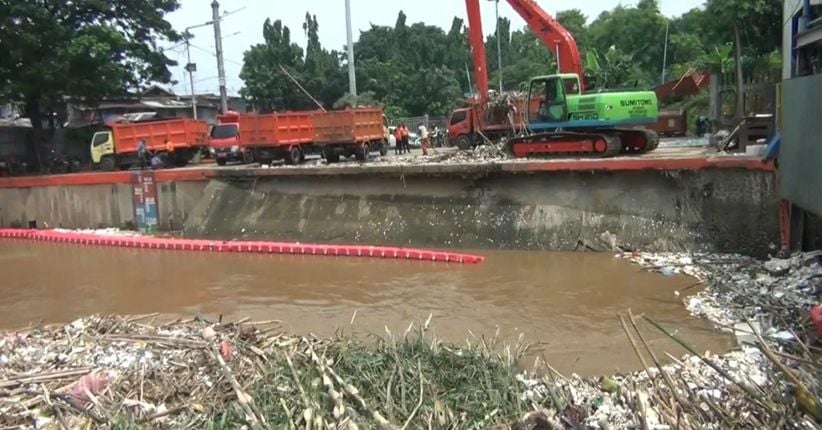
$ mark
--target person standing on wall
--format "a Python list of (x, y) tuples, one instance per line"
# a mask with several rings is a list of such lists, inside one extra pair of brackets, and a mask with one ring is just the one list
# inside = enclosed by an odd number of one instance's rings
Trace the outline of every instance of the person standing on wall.
[(166, 165), (170, 167), (174, 166), (174, 161), (175, 155), (174, 157), (175, 145), (168, 139), (165, 140), (166, 155), (167, 159), (166, 160)]
[(421, 147), (423, 156), (428, 156), (428, 150), (430, 146), (429, 134), (425, 126), (421, 124), (419, 127)]
[(137, 150), (140, 167), (140, 170), (145, 170), (146, 164), (149, 158), (149, 152), (146, 145), (145, 139), (140, 139), (138, 144), (138, 148)]
[(393, 134), (395, 139), (395, 155), (399, 155), (403, 153), (402, 139), (401, 126), (397, 125), (394, 130)]
[(403, 150), (404, 153), (410, 153), (409, 137), (409, 133), (407, 128), (405, 124), (403, 123), (399, 126), (401, 127), (401, 131)]

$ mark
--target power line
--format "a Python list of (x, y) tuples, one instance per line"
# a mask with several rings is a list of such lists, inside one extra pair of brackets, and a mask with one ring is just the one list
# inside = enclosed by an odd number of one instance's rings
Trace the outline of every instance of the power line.
[[(212, 56), (216, 58), (216, 54), (215, 53), (208, 50), (199, 46), (192, 44), (190, 44), (191, 47), (201, 51)], [(243, 64), (229, 59), (225, 59), (226, 62), (237, 65), (241, 67), (243, 66)]]
[(175, 51), (176, 53), (176, 49), (185, 45), (185, 41), (178, 43), (169, 47), (160, 47), (160, 52), (171, 51)]
[(216, 76), (212, 76), (195, 80), (195, 83), (197, 83), (214, 80), (219, 78), (219, 76), (214, 75)]

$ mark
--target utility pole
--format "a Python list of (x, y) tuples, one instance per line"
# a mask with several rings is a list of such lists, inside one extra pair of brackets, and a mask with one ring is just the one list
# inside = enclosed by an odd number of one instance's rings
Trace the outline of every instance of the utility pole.
[(502, 61), (501, 50), (501, 42), (499, 30), (499, 0), (491, 0), (495, 1), (496, 19), (496, 34), (497, 44), (498, 64), (499, 86), (499, 91), (501, 95), (503, 91)]
[(219, 88), (221, 104), (221, 111), (224, 115), (228, 110), (227, 101), (227, 95), (224, 62), (222, 44), (222, 40), (220, 24), (219, 3), (215, 0), (211, 3), (212, 11), (212, 18), (214, 29), (216, 54), (218, 66), (218, 70)]
[(197, 113), (197, 105), (194, 84), (193, 73), (196, 69), (196, 64), (191, 62), (190, 49), (190, 34), (186, 31), (184, 34), (186, 47), (187, 59), (187, 63), (185, 69), (189, 74), (190, 85), (191, 95), (191, 99), (193, 118), (195, 120), (198, 118)]
[(193, 74), (196, 70), (196, 64), (191, 62), (190, 49), (190, 40), (193, 35), (189, 32), (191, 29), (208, 26), (213, 23), (210, 21), (205, 23), (192, 26), (186, 27), (183, 33), (185, 40), (187, 56), (187, 62), (185, 69), (189, 74), (191, 94), (191, 98), (193, 118), (197, 120), (197, 104), (194, 86)]
[(352, 33), (351, 12), (350, 0), (345, 0), (346, 21), (347, 33), (347, 44), (348, 62), (349, 84), (349, 93), (356, 98), (357, 92), (354, 58), (353, 39)]
[(661, 76), (661, 80), (660, 85), (665, 84), (665, 78), (667, 63), (668, 36), (669, 34), (669, 21), (666, 20), (665, 40), (664, 45), (663, 62)]

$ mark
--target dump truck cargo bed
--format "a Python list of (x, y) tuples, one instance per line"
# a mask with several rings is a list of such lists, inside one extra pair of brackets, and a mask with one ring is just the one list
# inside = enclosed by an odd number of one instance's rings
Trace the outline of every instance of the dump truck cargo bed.
[(115, 149), (115, 154), (134, 153), (138, 151), (139, 140), (145, 140), (146, 146), (150, 151), (166, 151), (166, 139), (174, 144), (175, 148), (198, 148), (206, 146), (206, 138), (209, 126), (203, 121), (188, 119), (170, 119), (165, 120), (129, 123), (115, 123), (109, 124), (116, 142)]
[(356, 144), (366, 142), (382, 141), (384, 137), (383, 122), (383, 113), (381, 109), (375, 108), (358, 108), (337, 111), (315, 112), (312, 115), (314, 143), (318, 145), (333, 144)]
[(298, 145), (311, 143), (314, 137), (312, 118), (310, 112), (289, 112), (284, 113), (227, 115), (220, 118), (221, 124), (230, 124), (235, 123), (239, 125), (237, 132), (236, 140), (227, 139), (223, 141), (216, 139), (212, 139), (212, 145), (216, 147), (231, 146), (237, 144), (247, 147), (270, 147)]
[(307, 144), (312, 142), (314, 135), (312, 119), (310, 112), (288, 112), (286, 113), (280, 113), (255, 116), (256, 123), (251, 130), (253, 130), (255, 134), (251, 136), (251, 141), (247, 142), (241, 138), (242, 144), (251, 144), (257, 146), (288, 146), (296, 144)]

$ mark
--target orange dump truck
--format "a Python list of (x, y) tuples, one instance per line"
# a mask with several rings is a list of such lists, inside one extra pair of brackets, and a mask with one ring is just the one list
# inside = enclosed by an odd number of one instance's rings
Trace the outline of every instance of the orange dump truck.
[(221, 166), (230, 161), (269, 163), (274, 160), (284, 159), (287, 164), (300, 164), (307, 154), (321, 154), (330, 162), (338, 162), (341, 156), (354, 156), (364, 161), (371, 152), (378, 151), (383, 155), (387, 153), (387, 146), (382, 109), (373, 108), (358, 108), (335, 111), (313, 111), (259, 114), (241, 114), (231, 112), (218, 118), (218, 124), (212, 128), (210, 136), (211, 152)]
[(147, 149), (154, 155), (163, 155), (167, 162), (176, 166), (184, 166), (189, 163), (196, 153), (207, 145), (208, 126), (206, 122), (192, 119), (166, 119), (135, 122), (109, 123), (106, 130), (97, 132), (93, 135), (91, 145), (91, 158), (94, 166), (106, 170), (114, 170), (119, 167), (126, 169), (139, 163), (138, 149), (140, 141), (144, 141)]
[[(464, 150), (474, 147), (483, 143), (486, 138), (495, 141), (501, 138), (515, 134), (515, 130), (523, 130), (525, 126), (524, 115), (526, 111), (526, 102), (523, 98), (512, 95), (506, 95), (494, 103), (482, 103), (474, 99), (467, 100), (464, 106), (453, 110), (449, 120), (448, 135), (450, 144)], [(537, 110), (539, 104), (537, 100), (536, 106), (532, 106), (532, 113)]]
[(314, 112), (312, 116), (314, 135), (314, 142), (329, 163), (338, 162), (341, 156), (348, 157), (354, 155), (359, 161), (365, 161), (371, 152), (378, 151), (382, 155), (386, 155), (388, 150), (385, 132), (383, 110), (378, 108), (355, 108), (337, 111)]
[(314, 136), (311, 112), (297, 112), (262, 114), (239, 114), (234, 111), (218, 117), (218, 125), (213, 127), (210, 136), (211, 152), (220, 166), (230, 161), (252, 162), (256, 161), (266, 164), (274, 160), (284, 159), (288, 164), (297, 164), (304, 160), (305, 154), (314, 152), (312, 145)]

